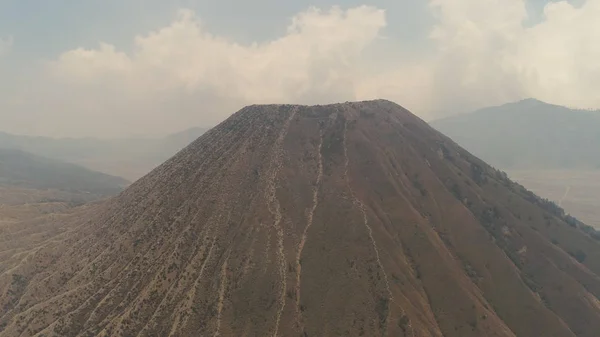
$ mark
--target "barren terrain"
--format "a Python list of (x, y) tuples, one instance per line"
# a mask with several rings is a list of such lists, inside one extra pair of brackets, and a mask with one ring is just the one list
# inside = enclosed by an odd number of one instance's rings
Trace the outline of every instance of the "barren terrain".
[(72, 192), (50, 189), (40, 189), (9, 187), (4, 187), (0, 186), (0, 222), (4, 222), (17, 223), (23, 221), (45, 216), (51, 214), (67, 213), (72, 209), (90, 202), (99, 200), (99, 196), (83, 192)]
[(0, 337), (251, 336), (538, 337), (597, 337), (600, 330), (600, 236), (568, 218), (562, 210), (534, 195), (466, 151), (393, 102), (382, 100), (321, 106), (270, 105), (245, 107), (113, 199), (75, 209), (72, 214), (47, 216), (4, 226), (0, 238)]

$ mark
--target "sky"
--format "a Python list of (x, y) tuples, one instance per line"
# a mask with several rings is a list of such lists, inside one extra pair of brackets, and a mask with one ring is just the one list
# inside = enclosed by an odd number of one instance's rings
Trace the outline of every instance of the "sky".
[(157, 0), (0, 0), (0, 131), (20, 134), (62, 137), (116, 137), (167, 134), (195, 126), (213, 126), (247, 104), (274, 103), (320, 104), (380, 98), (393, 100), (427, 121), (484, 107), (532, 97), (551, 103), (581, 108), (600, 108), (600, 6), (600, 0), (547, 1), (543, 0), (393, 0), (360, 1), (192, 0), (161, 1)]

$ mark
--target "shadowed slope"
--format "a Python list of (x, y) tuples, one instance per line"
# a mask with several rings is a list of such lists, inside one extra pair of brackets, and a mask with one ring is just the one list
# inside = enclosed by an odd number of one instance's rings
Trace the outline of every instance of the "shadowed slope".
[(0, 144), (3, 148), (23, 151), (55, 160), (76, 164), (92, 170), (126, 178), (131, 181), (135, 181), (169, 158), (205, 132), (205, 129), (195, 127), (161, 138), (134, 138), (112, 139), (76, 138), (56, 138), (13, 135), (0, 131)]
[(545, 103), (534, 99), (528, 99), (499, 106), (486, 108), (470, 113), (453, 116), (431, 122), (432, 126), (450, 137), (463, 147), (495, 166), (507, 169), (594, 169), (600, 169), (600, 111), (590, 111), (578, 110)]
[[(478, 160), (401, 107), (385, 100), (311, 107), (282, 105), (246, 107), (206, 134), (116, 198), (87, 208), (78, 214), (5, 229), (0, 244), (0, 336), (457, 336), (595, 336), (600, 329), (600, 245), (591, 237), (546, 210), (540, 200)], [(586, 256), (579, 262), (567, 253), (577, 250)], [(562, 242), (552, 243), (553, 236), (560, 236)]]
[(10, 187), (40, 189), (51, 189), (92, 194), (105, 197), (120, 193), (130, 183), (125, 179), (93, 171), (80, 166), (64, 162), (57, 161), (18, 150), (0, 148), (0, 187)]

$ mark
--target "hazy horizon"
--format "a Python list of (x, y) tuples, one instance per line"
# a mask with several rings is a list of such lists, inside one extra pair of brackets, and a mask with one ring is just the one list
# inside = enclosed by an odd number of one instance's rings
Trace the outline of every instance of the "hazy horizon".
[(600, 70), (596, 65), (600, 50), (588, 41), (600, 40), (600, 0), (555, 1), (533, 0), (455, 0), (403, 1), (380, 0), (368, 2), (352, 1), (343, 4), (329, 0), (287, 3), (264, 1), (249, 3), (236, 0), (213, 2), (198, 0), (179, 0), (174, 2), (97, 0), (76, 4), (62, 0), (50, 3), (7, 0), (0, 4), (0, 130), (13, 134), (70, 137), (116, 138), (166, 135), (195, 126), (212, 127), (245, 105), (265, 103), (290, 103), (315, 104), (383, 98), (397, 102), (427, 121), (532, 97), (549, 103), (585, 109), (599, 109)]
[(68, 136), (37, 134), (31, 134), (15, 133), (1, 129), (0, 130), (0, 135), (4, 134), (6, 135), (18, 137), (36, 137), (60, 140), (97, 140), (111, 142), (109, 141), (146, 140), (158, 140), (196, 129), (208, 130), (217, 125), (210, 125), (206, 126), (190, 126), (180, 130), (175, 130), (174, 132), (150, 134), (141, 132), (137, 133), (133, 132), (127, 135), (119, 135), (113, 136), (99, 135), (85, 136), (87, 135), (77, 136)]
[[(201, 129), (208, 130), (214, 127), (222, 121), (218, 121), (213, 125), (184, 126), (184, 129), (176, 130), (173, 132), (152, 134), (140, 133), (133, 133), (126, 135), (111, 137), (106, 137), (105, 135), (91, 136), (67, 136), (37, 135), (15, 133), (1, 129), (0, 130), (0, 134), (6, 134), (11, 136), (24, 137), (36, 137), (49, 138), (59, 140), (78, 139), (101, 140), (105, 141), (134, 140), (159, 139), (187, 132), (196, 129)], [(441, 118), (425, 119), (427, 123), (436, 122), (448, 118), (479, 112), (479, 109), (471, 111), (461, 111), (448, 116), (442, 116)], [(495, 106), (485, 106), (480, 109), (484, 109), (519, 103), (520, 101), (532, 100), (539, 101), (531, 97), (517, 101), (506, 102)], [(239, 110), (239, 109), (231, 112), (223, 118), (223, 120)], [(335, 102), (323, 102), (320, 104), (330, 104), (343, 103), (341, 102)], [(589, 110), (589, 112), (600, 112), (600, 110), (595, 109), (593, 110)], [(284, 103), (268, 103), (271, 104), (286, 104)], [(547, 104), (549, 103), (543, 102), (541, 102)], [(385, 98), (380, 98), (385, 100)]]

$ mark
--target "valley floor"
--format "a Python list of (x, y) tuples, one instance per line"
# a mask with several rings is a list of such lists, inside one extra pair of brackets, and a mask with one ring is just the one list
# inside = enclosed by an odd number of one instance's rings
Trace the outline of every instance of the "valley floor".
[(506, 171), (510, 178), (518, 182), (535, 193), (543, 197), (553, 201), (571, 214), (587, 224), (600, 230), (600, 171), (566, 170), (508, 170)]

